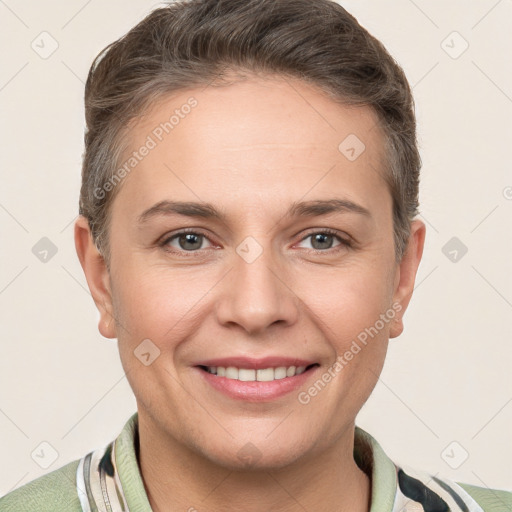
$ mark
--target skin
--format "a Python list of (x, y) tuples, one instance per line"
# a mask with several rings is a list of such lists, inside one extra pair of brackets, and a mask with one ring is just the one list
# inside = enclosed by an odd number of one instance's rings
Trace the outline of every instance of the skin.
[[(306, 83), (275, 77), (255, 77), (227, 86), (184, 91), (162, 99), (128, 131), (132, 151), (141, 146), (153, 129), (193, 95), (199, 104), (125, 178), (112, 205), (110, 229), (111, 271), (92, 242), (86, 219), (78, 218), (75, 228), (76, 248), (100, 316), (99, 330), (106, 338), (118, 338), (121, 361), (138, 402), (141, 471), (153, 511), (264, 511), (333, 510), (368, 511), (370, 500), (370, 480), (353, 459), (355, 417), (377, 383), (385, 358), (388, 340), (403, 332), (402, 318), (410, 300), (424, 244), (425, 224), (413, 220), (408, 248), (400, 263), (395, 261), (391, 196), (381, 174), (384, 140), (373, 111), (367, 107), (350, 108), (336, 103)], [(272, 355), (301, 357), (319, 364), (301, 389), (274, 400), (254, 403), (225, 396), (198, 377), (198, 360), (239, 355), (257, 357)], [(401, 311), (307, 404), (299, 403), (298, 392), (310, 388), (365, 329), (374, 326), (380, 315), (394, 308)], [(225, 220), (159, 213), (140, 223), (140, 214), (163, 200), (209, 203), (225, 215)], [(348, 211), (302, 217), (285, 215), (293, 202), (344, 199), (368, 209), (369, 215)], [(367, 148), (355, 161), (349, 161), (337, 148), (349, 134), (356, 134)], [(143, 339), (151, 339), (161, 354), (147, 367), (133, 353)], [(235, 250), (246, 237), (253, 237), (263, 250), (260, 256), (249, 264)], [(174, 237), (164, 248), (157, 243), (186, 228), (203, 235), (192, 250)], [(238, 451), (251, 442), (259, 454), (249, 463), (238, 456)], [(314, 234), (333, 229), (339, 234), (316, 245)], [(339, 241), (349, 239), (351, 247)]]

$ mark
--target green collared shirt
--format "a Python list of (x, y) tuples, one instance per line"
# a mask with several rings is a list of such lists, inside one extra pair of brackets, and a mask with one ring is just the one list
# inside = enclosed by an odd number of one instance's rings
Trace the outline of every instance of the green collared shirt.
[[(13, 491), (0, 499), (0, 512), (152, 512), (137, 462), (138, 430), (138, 416), (136, 412), (127, 422), (119, 436), (104, 448), (92, 452)], [(358, 464), (371, 478), (371, 512), (512, 512), (512, 492), (490, 489), (459, 483), (423, 472), (397, 465), (388, 457), (375, 439), (357, 426), (355, 432), (354, 458)]]

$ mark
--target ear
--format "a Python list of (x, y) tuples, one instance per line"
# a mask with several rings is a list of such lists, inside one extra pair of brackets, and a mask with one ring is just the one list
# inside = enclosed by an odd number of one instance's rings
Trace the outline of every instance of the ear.
[(85, 217), (79, 216), (75, 223), (74, 230), (75, 247), (88, 284), (89, 289), (100, 314), (100, 318), (98, 327), (101, 334), (107, 338), (117, 338), (113, 313), (111, 288), (110, 283), (110, 276), (103, 256), (100, 254), (93, 241), (88, 221)]
[[(390, 338), (394, 338), (400, 335), (403, 331), (403, 317), (412, 296), (416, 276), (423, 252), (426, 229), (425, 224), (419, 220), (414, 220), (411, 224), (411, 230), (409, 240), (404, 254), (396, 272), (394, 286), (393, 304), (397, 304), (396, 308), (397, 313), (390, 329)], [(397, 306), (400, 305), (400, 310)]]

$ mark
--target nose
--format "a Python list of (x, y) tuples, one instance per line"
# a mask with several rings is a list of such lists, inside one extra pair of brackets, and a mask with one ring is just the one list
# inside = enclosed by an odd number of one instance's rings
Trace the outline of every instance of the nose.
[(263, 250), (262, 254), (253, 261), (247, 261), (236, 253), (234, 257), (234, 266), (228, 274), (216, 304), (217, 319), (221, 325), (228, 326), (237, 325), (250, 334), (260, 334), (270, 327), (278, 325), (289, 326), (295, 323), (299, 316), (298, 307), (299, 299), (285, 278), (286, 273), (282, 268), (278, 268), (269, 248)]

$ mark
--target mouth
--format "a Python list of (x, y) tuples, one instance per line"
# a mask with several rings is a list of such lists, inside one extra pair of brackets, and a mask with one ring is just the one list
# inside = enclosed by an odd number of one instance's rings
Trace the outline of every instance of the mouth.
[(223, 377), (227, 379), (245, 382), (270, 382), (300, 375), (319, 365), (316, 363), (305, 366), (284, 366), (261, 368), (256, 369), (252, 368), (240, 368), (233, 366), (208, 366), (198, 365), (202, 370), (218, 377)]
[(194, 366), (208, 387), (232, 399), (248, 402), (270, 402), (287, 395), (305, 385), (309, 379), (313, 379), (319, 364), (300, 360), (275, 361), (270, 360), (260, 361), (249, 360), (245, 359), (234, 361), (210, 361)]

